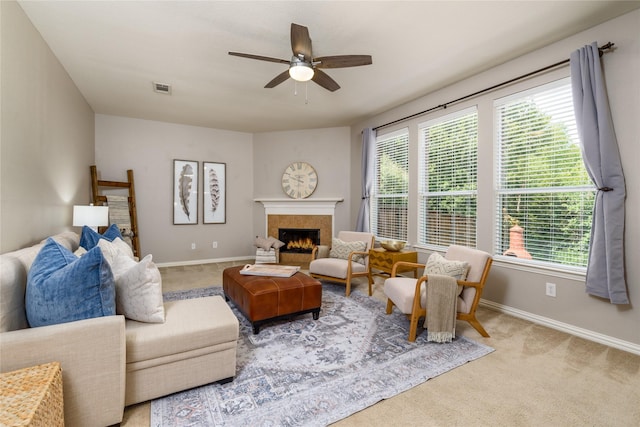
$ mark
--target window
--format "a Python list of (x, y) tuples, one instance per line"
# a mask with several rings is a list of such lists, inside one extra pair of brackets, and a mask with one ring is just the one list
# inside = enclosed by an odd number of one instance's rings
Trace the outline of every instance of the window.
[(588, 176), (582, 161), (574, 115), (570, 81), (565, 79), (495, 101), (497, 174), (496, 241), (496, 254), (565, 266), (586, 267), (592, 214), (595, 190)]
[(421, 124), (419, 128), (420, 142), (419, 186), (418, 203), (419, 208), (418, 240), (420, 244), (442, 247), (446, 247), (452, 244), (458, 244), (472, 247), (476, 247), (476, 214), (478, 115), (475, 107), (467, 109)]
[(377, 238), (407, 240), (408, 169), (408, 145), (409, 137), (407, 128), (399, 131), (377, 137), (376, 142), (375, 179), (371, 203), (371, 231)]

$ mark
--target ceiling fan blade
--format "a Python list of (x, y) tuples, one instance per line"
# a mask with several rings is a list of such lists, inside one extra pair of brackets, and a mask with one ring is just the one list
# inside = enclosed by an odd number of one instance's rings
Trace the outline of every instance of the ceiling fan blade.
[(312, 59), (316, 68), (340, 68), (360, 66), (372, 64), (372, 57), (369, 55), (339, 55), (337, 56), (326, 56)]
[(314, 74), (312, 80), (319, 85), (328, 90), (333, 92), (341, 88), (338, 83), (325, 73), (319, 69), (315, 69)]
[(296, 57), (300, 54), (304, 55), (304, 60), (310, 61), (312, 57), (312, 44), (307, 27), (292, 23), (291, 26), (291, 45), (293, 53)]
[(229, 55), (259, 60), (273, 62), (277, 63), (290, 64), (290, 61), (281, 59), (262, 56), (258, 55), (248, 54), (236, 52), (229, 52), (228, 51)]
[(277, 76), (264, 86), (266, 88), (272, 88), (280, 84), (285, 81), (290, 77), (288, 69), (283, 72)]

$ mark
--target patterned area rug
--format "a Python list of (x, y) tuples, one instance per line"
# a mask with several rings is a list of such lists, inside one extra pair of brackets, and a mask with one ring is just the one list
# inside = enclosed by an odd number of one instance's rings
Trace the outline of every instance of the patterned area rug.
[[(444, 344), (428, 343), (424, 331), (413, 344), (407, 341), (408, 318), (396, 312), (386, 316), (383, 302), (354, 291), (349, 299), (344, 297), (344, 286), (323, 283), (322, 307), (319, 320), (314, 321), (310, 313), (291, 320), (265, 324), (258, 335), (253, 334), (251, 324), (229, 303), (240, 322), (240, 336), (237, 352), (237, 375), (233, 381), (224, 385), (211, 384), (154, 400), (151, 405), (151, 427), (193, 426), (325, 426), (455, 368), (492, 352), (492, 348), (460, 336), (451, 343)], [(181, 292), (165, 293), (165, 300), (171, 300), (223, 294), (221, 286)]]

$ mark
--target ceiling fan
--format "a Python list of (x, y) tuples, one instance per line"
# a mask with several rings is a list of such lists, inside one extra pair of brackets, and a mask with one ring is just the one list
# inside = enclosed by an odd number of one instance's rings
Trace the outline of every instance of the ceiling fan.
[(372, 59), (370, 55), (345, 55), (314, 57), (312, 51), (312, 44), (307, 27), (291, 23), (291, 45), (293, 53), (291, 60), (287, 60), (237, 52), (229, 52), (230, 55), (265, 61), (288, 64), (289, 68), (277, 76), (264, 86), (267, 88), (272, 88), (285, 81), (290, 77), (297, 81), (313, 81), (322, 87), (332, 92), (340, 88), (337, 82), (320, 69), (353, 67), (372, 64)]

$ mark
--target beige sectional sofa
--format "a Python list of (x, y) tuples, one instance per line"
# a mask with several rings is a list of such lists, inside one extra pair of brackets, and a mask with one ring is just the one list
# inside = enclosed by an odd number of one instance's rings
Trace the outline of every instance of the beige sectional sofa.
[[(0, 373), (53, 361), (61, 362), (63, 373), (64, 405), (65, 425), (70, 426), (106, 426), (121, 423), (125, 406), (216, 381), (232, 380), (235, 375), (237, 342), (239, 330), (238, 321), (222, 297), (211, 297), (165, 302), (165, 323), (144, 323), (126, 319), (121, 315), (100, 317), (41, 327), (29, 328), (25, 312), (25, 292), (28, 272), (43, 243), (31, 247), (0, 255)], [(78, 248), (79, 237), (75, 232), (65, 232), (53, 238), (72, 252)]]

